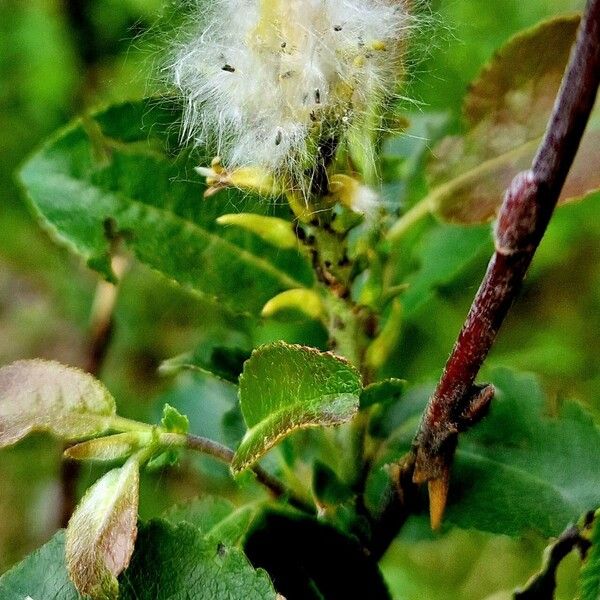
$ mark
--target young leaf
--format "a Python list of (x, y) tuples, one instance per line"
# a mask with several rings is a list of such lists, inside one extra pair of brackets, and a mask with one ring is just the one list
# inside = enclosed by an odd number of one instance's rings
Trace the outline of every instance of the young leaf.
[(60, 132), (29, 160), (20, 173), (34, 211), (57, 240), (85, 259), (90, 266), (109, 279), (114, 278), (109, 265), (109, 256), (115, 238), (122, 239), (141, 261), (179, 283), (212, 298), (217, 298), (238, 311), (258, 312), (267, 300), (283, 290), (312, 284), (313, 278), (308, 261), (296, 251), (275, 248), (238, 228), (226, 228), (218, 225), (215, 220), (233, 205), (242, 210), (257, 212), (269, 210), (267, 203), (261, 203), (255, 198), (244, 198), (239, 191), (226, 190), (209, 199), (203, 200), (204, 183), (187, 173), (193, 165), (188, 152), (174, 158), (167, 153), (168, 145), (173, 143), (166, 134), (178, 117), (177, 111), (165, 101), (160, 107), (153, 99), (116, 106), (83, 121), (77, 121)]
[(163, 416), (161, 421), (161, 425), (164, 430), (171, 433), (176, 433), (186, 435), (189, 431), (190, 424), (187, 416), (183, 415), (173, 407), (167, 403), (163, 409)]
[(66, 540), (66, 558), (69, 575), (80, 593), (90, 595), (94, 598), (110, 600), (118, 598), (118, 583), (116, 578), (128, 565), (132, 555), (137, 534), (137, 520), (139, 493), (139, 464), (137, 458), (133, 457), (121, 468), (113, 470), (106, 474), (89, 489), (74, 513), (68, 524)]
[(164, 521), (153, 521), (140, 528), (137, 548), (130, 566), (121, 579), (120, 600), (163, 600), (181, 598), (192, 598), (196, 600), (276, 600), (276, 594), (266, 573), (254, 569), (240, 550), (227, 547), (210, 539), (204, 538), (198, 529), (186, 523), (174, 526)]
[[(465, 135), (446, 138), (435, 148), (429, 168), (432, 210), (447, 221), (462, 223), (475, 223), (484, 222), (494, 217), (503, 197), (503, 192), (517, 173), (529, 167), (546, 127), (575, 38), (575, 34), (580, 20), (578, 15), (556, 17), (515, 36), (494, 58), (471, 87), (464, 104), (464, 112), (468, 128)], [(561, 196), (562, 202), (580, 198), (600, 187), (600, 171), (589, 167), (600, 159), (600, 131), (591, 126), (584, 137), (572, 171), (567, 180)]]
[(600, 513), (597, 513), (590, 540), (592, 545), (588, 552), (585, 563), (581, 571), (579, 582), (579, 600), (598, 600), (600, 597)]
[(150, 445), (153, 441), (153, 436), (152, 432), (147, 431), (139, 432), (127, 432), (91, 440), (78, 444), (67, 449), (64, 453), (64, 457), (71, 460), (86, 461), (111, 462), (125, 459), (141, 449)]
[(246, 363), (240, 381), (239, 396), (243, 417), (249, 429), (243, 439), (235, 455), (232, 465), (233, 472), (237, 473), (249, 467), (285, 436), (302, 428), (334, 425), (349, 421), (357, 413), (361, 388), (360, 375), (356, 369), (346, 361), (332, 354), (301, 346), (276, 343), (258, 348)]
[(33, 431), (46, 431), (65, 440), (75, 440), (100, 434), (108, 430), (115, 415), (115, 402), (108, 390), (96, 379), (80, 370), (49, 361), (35, 360), (25, 360), (0, 368), (0, 448), (12, 445)]
[(0, 578), (0, 600), (10, 600), (31, 598), (35, 600), (81, 600), (82, 596), (78, 593), (68, 576), (65, 563), (65, 531), (59, 531), (48, 543), (30, 555)]

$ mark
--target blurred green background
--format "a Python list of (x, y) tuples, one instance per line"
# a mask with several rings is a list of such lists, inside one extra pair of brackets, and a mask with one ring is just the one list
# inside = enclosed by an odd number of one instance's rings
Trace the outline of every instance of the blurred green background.
[[(155, 65), (162, 50), (153, 33), (163, 0), (0, 0), (0, 343), (0, 365), (20, 358), (45, 357), (80, 366), (86, 365), (89, 319), (97, 277), (50, 240), (29, 214), (14, 178), (15, 169), (46, 136), (81, 112), (97, 106), (141, 96), (157, 88)], [(598, 412), (600, 375), (598, 332), (600, 328), (600, 208), (596, 199), (562, 208), (555, 217), (523, 292), (490, 358), (489, 366), (504, 365), (538, 373), (554, 401), (575, 397)], [(323, 343), (319, 331), (243, 320), (183, 292), (143, 267), (135, 265), (124, 281), (116, 309), (114, 336), (101, 376), (118, 399), (122, 415), (154, 421), (165, 399), (190, 413), (194, 432), (221, 437), (218, 421), (234, 400), (216, 382), (186, 375), (174, 380), (157, 375), (160, 362), (207, 340), (250, 333), (254, 343), (280, 337), (315, 344)], [(459, 126), (461, 99), (478, 70), (512, 34), (550, 15), (583, 8), (583, 0), (442, 0), (430, 2), (433, 18), (416, 40), (412, 70), (406, 94), (417, 101), (415, 122), (443, 122), (451, 129)], [(384, 560), (384, 570), (396, 598), (499, 598), (536, 569), (544, 542), (534, 537), (519, 540), (455, 530), (434, 538), (416, 522), (410, 524)], [(468, 231), (429, 221), (412, 234), (411, 264), (418, 278), (427, 276), (427, 252), (463, 256), (435, 275), (433, 290), (407, 314), (400, 343), (386, 371), (416, 383), (432, 382), (438, 376), (481, 277), (491, 249), (488, 226)], [(48, 438), (34, 438), (0, 455), (0, 573), (51, 536), (60, 519), (60, 446)], [(207, 460), (193, 461), (176, 470), (147, 477), (143, 487), (142, 516), (154, 515), (175, 500), (222, 489), (234, 495), (224, 470)], [(572, 598), (573, 583), (568, 564), (561, 568), (560, 596)], [(80, 489), (97, 474), (85, 466)], [(407, 165), (416, 144), (406, 143)], [(216, 398), (210, 405), (198, 399)]]

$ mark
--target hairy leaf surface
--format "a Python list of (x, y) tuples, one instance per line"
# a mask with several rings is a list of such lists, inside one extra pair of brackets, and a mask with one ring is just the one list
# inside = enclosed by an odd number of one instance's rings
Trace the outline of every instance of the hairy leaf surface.
[(0, 447), (12, 445), (33, 431), (46, 431), (66, 440), (75, 440), (100, 434), (108, 430), (115, 415), (115, 402), (109, 391), (96, 379), (83, 371), (51, 361), (33, 360), (17, 361), (0, 369)]
[(68, 524), (66, 539), (66, 552), (67, 568), (71, 578), (80, 592), (96, 598), (116, 599), (119, 594), (117, 578), (128, 565), (132, 555), (137, 534), (137, 521), (139, 498), (139, 464), (134, 456), (121, 468), (108, 472), (87, 491)]

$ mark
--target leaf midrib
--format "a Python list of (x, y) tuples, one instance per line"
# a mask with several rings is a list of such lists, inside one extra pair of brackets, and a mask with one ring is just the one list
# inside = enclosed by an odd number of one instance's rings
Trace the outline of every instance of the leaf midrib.
[[(111, 196), (126, 204), (140, 207), (152, 213), (154, 217), (168, 217), (185, 229), (193, 230), (197, 235), (206, 239), (211, 242), (217, 242), (234, 254), (238, 254), (243, 261), (259, 270), (270, 274), (286, 288), (306, 288), (305, 284), (289, 276), (269, 262), (263, 259), (220, 236), (206, 229), (199, 224), (194, 222), (166, 209), (157, 207), (140, 200), (114, 192), (105, 190), (98, 186), (91, 185), (84, 179), (79, 179), (60, 173), (54, 173), (53, 178), (57, 183), (66, 182), (83, 191), (89, 191), (100, 192), (104, 195)], [(74, 242), (66, 236), (53, 224), (47, 218), (30, 192), (27, 192), (31, 202), (47, 224), (54, 230), (59, 237), (72, 247)], [(81, 245), (77, 244), (79, 254), (84, 254), (84, 259), (89, 260), (91, 256), (82, 251)], [(29, 183), (29, 186), (38, 179), (34, 177)]]

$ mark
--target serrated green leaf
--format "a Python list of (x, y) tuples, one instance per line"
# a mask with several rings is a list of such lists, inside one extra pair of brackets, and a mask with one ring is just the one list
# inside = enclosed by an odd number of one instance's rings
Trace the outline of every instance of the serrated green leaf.
[(49, 542), (23, 560), (0, 578), (0, 600), (11, 600), (31, 598), (35, 600), (82, 600), (82, 596), (77, 591), (67, 574), (65, 559), (65, 531), (59, 531)]
[(232, 546), (241, 542), (261, 508), (257, 504), (253, 504), (239, 507), (209, 530), (206, 537), (217, 542)]
[(115, 402), (111, 394), (98, 380), (78, 369), (65, 366), (55, 362), (38, 360), (17, 361), (0, 369), (0, 448), (12, 445), (33, 431), (46, 431), (65, 440), (72, 441), (100, 434), (108, 430), (115, 415)]
[[(449, 502), (445, 520), (458, 526), (514, 536), (533, 529), (548, 537), (560, 534), (569, 523), (600, 503), (600, 473), (597, 458), (600, 454), (600, 432), (590, 416), (577, 404), (567, 401), (557, 417), (546, 414), (549, 404), (535, 376), (500, 370), (493, 372), (491, 379), (497, 391), (487, 418), (460, 438), (452, 474)], [(389, 453), (381, 455), (369, 478), (366, 502), (375, 513), (378, 505), (391, 488), (384, 485), (385, 465), (399, 459), (409, 448), (428, 394), (422, 393), (419, 400), (414, 398), (400, 404), (397, 418), (401, 421), (388, 446)]]
[(254, 463), (280, 440), (294, 431), (309, 427), (334, 425), (349, 421), (357, 413), (361, 386), (360, 375), (356, 369), (346, 361), (330, 353), (324, 353), (314, 349), (280, 342), (264, 346), (255, 351), (245, 365), (240, 381), (239, 393), (241, 410), (248, 429), (235, 455), (232, 465), (233, 472), (240, 472)]
[(212, 298), (217, 298), (238, 311), (258, 312), (267, 300), (283, 290), (312, 284), (313, 277), (308, 263), (297, 251), (274, 248), (238, 229), (220, 227), (215, 220), (232, 206), (257, 212), (269, 210), (268, 206), (255, 198), (244, 198), (239, 191), (227, 190), (210, 199), (201, 199), (204, 186), (200, 178), (188, 173), (201, 157), (190, 159), (188, 151), (175, 158), (168, 155), (169, 145), (174, 145), (171, 135), (179, 115), (172, 105), (146, 100), (113, 107), (90, 118), (77, 121), (60, 132), (29, 160), (21, 171), (21, 178), (35, 212), (54, 236), (107, 278), (112, 278), (108, 258), (115, 235), (123, 240), (139, 260), (181, 284)]
[[(464, 102), (464, 112), (468, 128), (465, 135), (446, 138), (434, 149), (429, 167), (429, 179), (431, 191), (427, 198), (432, 211), (447, 221), (461, 223), (478, 223), (488, 221), (494, 217), (502, 201), (504, 191), (517, 173), (529, 167), (544, 133), (574, 41), (580, 15), (567, 15), (554, 18), (518, 34), (501, 49), (472, 85)], [(576, 160), (561, 195), (561, 202), (582, 198), (600, 187), (600, 170), (588, 167), (600, 161), (600, 132), (594, 127), (590, 127), (583, 140)]]
[(79, 592), (100, 600), (112, 600), (117, 598), (119, 594), (117, 578), (128, 565), (132, 555), (137, 534), (137, 523), (139, 496), (139, 464), (137, 458), (133, 457), (121, 468), (110, 471), (99, 480), (88, 490), (69, 521), (66, 536), (66, 557), (68, 573)]
[(174, 526), (164, 521), (154, 521), (140, 527), (137, 549), (130, 566), (121, 578), (121, 600), (276, 600), (276, 594), (266, 573), (254, 569), (240, 550), (227, 547), (212, 540), (203, 538), (198, 529), (191, 525), (184, 523)]
[(248, 530), (253, 520), (259, 512), (260, 505), (255, 503), (242, 506), (238, 508), (227, 499), (213, 496), (205, 496), (190, 501), (184, 504), (175, 506), (168, 510), (163, 516), (167, 520), (174, 525), (184, 522), (194, 525), (208, 539), (230, 546), (237, 545)]
[(385, 405), (397, 402), (405, 391), (407, 383), (404, 379), (391, 378), (371, 384), (362, 390), (360, 397), (360, 409), (368, 408), (376, 404), (380, 404)]
[(600, 514), (597, 514), (590, 540), (592, 545), (587, 554), (585, 563), (581, 571), (579, 581), (579, 600), (598, 600), (600, 597)]
[(184, 435), (188, 433), (190, 424), (187, 416), (183, 415), (173, 407), (167, 403), (163, 409), (163, 416), (161, 421), (161, 425), (164, 430), (171, 433), (176, 433)]

